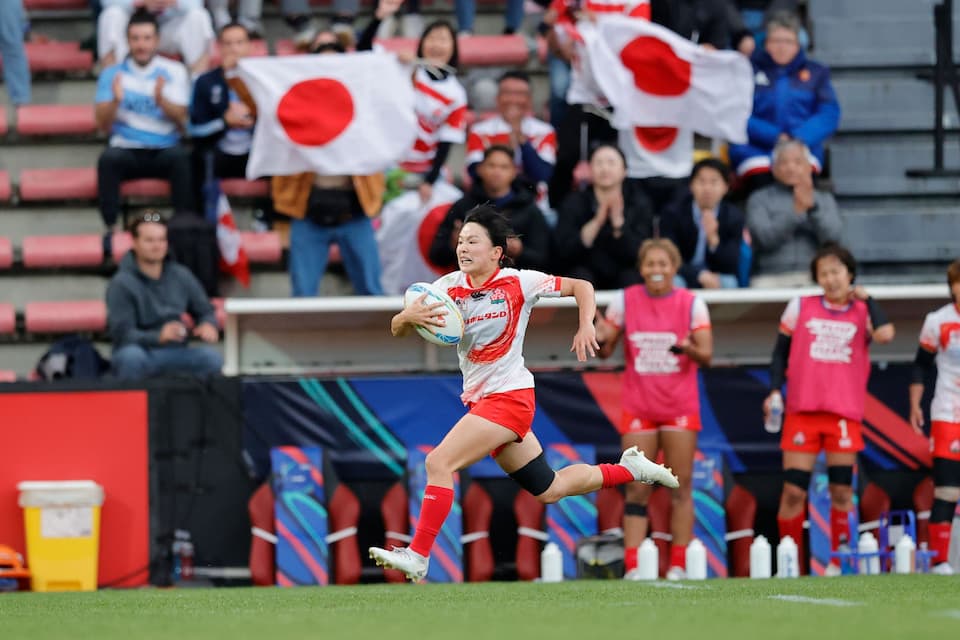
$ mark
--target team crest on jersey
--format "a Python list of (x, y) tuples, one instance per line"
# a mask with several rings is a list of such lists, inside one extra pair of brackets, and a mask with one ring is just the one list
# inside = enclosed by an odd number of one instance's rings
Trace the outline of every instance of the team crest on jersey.
[(802, 432), (798, 432), (793, 439), (793, 444), (796, 446), (801, 446), (805, 444), (805, 437)]
[(490, 304), (503, 304), (506, 300), (506, 295), (502, 288), (494, 288), (490, 293)]
[(949, 451), (954, 454), (960, 454), (960, 439), (956, 439), (951, 442), (949, 446)]

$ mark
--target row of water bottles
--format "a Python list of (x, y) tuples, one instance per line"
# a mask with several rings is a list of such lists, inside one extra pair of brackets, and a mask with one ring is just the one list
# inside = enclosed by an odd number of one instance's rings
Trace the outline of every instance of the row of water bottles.
[[(862, 575), (875, 575), (881, 572), (879, 548), (877, 540), (870, 532), (864, 532), (859, 538), (857, 551), (859, 566), (855, 567), (852, 559), (846, 558), (841, 560), (841, 573), (858, 573)], [(777, 578), (791, 578), (800, 576), (799, 552), (796, 542), (789, 536), (785, 536), (776, 547), (777, 569)], [(771, 546), (766, 538), (761, 535), (756, 537), (750, 549), (750, 578), (770, 578), (772, 574), (771, 563), (772, 559)], [(903, 535), (894, 547), (894, 572), (900, 574), (914, 573), (916, 565), (916, 546), (910, 535)], [(842, 544), (839, 551), (845, 551)]]
[[(687, 580), (705, 580), (707, 576), (707, 549), (700, 540), (694, 538), (687, 546), (685, 556), (685, 571)], [(648, 538), (643, 541), (638, 550), (638, 580), (656, 580), (659, 576), (659, 549), (652, 539)], [(563, 561), (562, 552), (557, 544), (550, 542), (545, 547), (541, 553), (541, 582), (558, 582), (563, 580)]]

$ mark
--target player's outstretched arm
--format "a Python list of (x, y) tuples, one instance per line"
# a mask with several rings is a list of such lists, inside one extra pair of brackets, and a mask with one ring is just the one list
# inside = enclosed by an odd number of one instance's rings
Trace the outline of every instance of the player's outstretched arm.
[(424, 305), (427, 294), (423, 294), (412, 304), (406, 307), (391, 319), (391, 332), (394, 337), (401, 337), (407, 335), (416, 325), (442, 327), (446, 325), (445, 317), (444, 302), (438, 302), (431, 305)]
[(593, 323), (596, 312), (596, 303), (593, 285), (585, 280), (563, 277), (561, 281), (561, 296), (573, 296), (577, 303), (579, 311), (579, 328), (574, 337), (570, 351), (575, 352), (579, 362), (585, 362), (588, 356), (595, 357), (600, 348), (597, 342), (596, 331)]
[(870, 320), (872, 325), (872, 332), (871, 336), (873, 341), (879, 344), (883, 344), (891, 342), (895, 336), (895, 329), (893, 324), (879, 305), (867, 292), (862, 286), (857, 286), (851, 290), (850, 297), (864, 301), (866, 303)]

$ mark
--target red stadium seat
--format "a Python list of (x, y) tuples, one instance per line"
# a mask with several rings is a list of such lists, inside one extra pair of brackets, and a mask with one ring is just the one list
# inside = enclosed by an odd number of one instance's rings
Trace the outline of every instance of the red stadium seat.
[(11, 187), (9, 175), (8, 171), (0, 171), (0, 202), (6, 202), (10, 200), (11, 194)]
[(244, 198), (250, 198), (267, 197), (269, 194), (269, 185), (266, 181), (256, 180), (234, 179), (222, 179), (220, 185), (223, 193), (229, 197)]
[(463, 543), (465, 548), (466, 580), (470, 582), (487, 582), (492, 578), (494, 569), (494, 560), (492, 547), (489, 536), (493, 509), (493, 502), (488, 492), (478, 482), (471, 482), (463, 499)]
[(625, 501), (623, 492), (619, 488), (613, 487), (608, 487), (600, 490), (597, 494), (596, 504), (598, 515), (598, 531), (603, 532), (622, 527)]
[(8, 131), (7, 117), (5, 105), (0, 105), (0, 136), (6, 135)]
[(757, 502), (754, 496), (740, 485), (734, 485), (725, 503), (728, 535), (728, 575), (735, 577), (748, 577), (750, 573), (750, 548), (754, 539), (754, 526), (757, 507)]
[(20, 106), (17, 111), (17, 130), (19, 134), (34, 136), (65, 135), (89, 135), (96, 132), (96, 125), (93, 104), (71, 105), (54, 105), (28, 105)]
[(458, 39), (460, 58), (461, 64), (468, 67), (484, 66), (525, 65), (530, 57), (530, 51), (524, 38), (519, 35), (474, 35)]
[(128, 232), (115, 232), (112, 237), (112, 258), (115, 263), (119, 263), (120, 261), (132, 247), (132, 235)]
[[(408, 495), (405, 487), (398, 481), (388, 490), (382, 499), (380, 507), (385, 533), (385, 548), (408, 546), (411, 539), (408, 534), (410, 527), (408, 520)], [(402, 583), (406, 581), (402, 573), (398, 571), (385, 569), (384, 574), (387, 582), (396, 583)]]
[(150, 178), (125, 181), (121, 184), (121, 195), (127, 197), (158, 198), (170, 197), (170, 185), (167, 180)]
[(672, 508), (672, 503), (670, 490), (664, 487), (657, 487), (652, 493), (648, 504), (649, 526), (650, 537), (653, 538), (658, 548), (659, 560), (659, 576), (664, 576), (669, 568), (671, 535), (670, 520)]
[(292, 40), (286, 39), (276, 40), (274, 44), (275, 56), (285, 56), (294, 55), (300, 53), (297, 49)]
[(79, 71), (88, 72), (93, 69), (93, 55), (91, 51), (81, 50), (78, 42), (32, 42), (24, 44), (31, 72), (74, 72)]
[(23, 169), (20, 174), (19, 189), (21, 199), (28, 202), (37, 201), (64, 200), (93, 200), (98, 197), (96, 168), (87, 167), (83, 168), (49, 169)]
[(5, 237), (0, 237), (0, 269), (7, 269), (11, 267), (13, 262), (13, 250), (11, 241)]
[(82, 234), (84, 235), (42, 236), (32, 236), (24, 238), (22, 244), (22, 262), (25, 268), (42, 268), (96, 266), (103, 262), (103, 242), (102, 237), (96, 234)]
[(518, 527), (518, 536), (516, 554), (516, 568), (518, 580), (525, 581), (531, 581), (540, 577), (540, 556), (542, 540), (538, 537), (544, 534), (544, 522), (545, 506), (541, 503), (530, 493), (521, 489), (517, 494), (514, 501), (513, 508)]
[(12, 304), (0, 302), (0, 334), (10, 334), (15, 332), (16, 328), (16, 313), (13, 305)]
[(357, 532), (361, 510), (361, 506), (357, 496), (345, 485), (339, 482), (328, 502), (329, 524), (328, 528), (331, 535), (341, 537), (330, 541), (330, 553), (335, 571), (335, 585), (350, 585), (359, 583), (362, 567)]
[(913, 494), (913, 501), (917, 524), (917, 544), (929, 542), (929, 537), (928, 524), (934, 498), (934, 484), (932, 478), (928, 476), (916, 485)]
[(105, 303), (100, 300), (39, 302), (27, 303), (24, 314), (26, 330), (31, 333), (68, 333), (82, 331), (102, 331), (106, 329), (107, 313)]
[(89, 0), (24, 0), (24, 8), (29, 11), (44, 10), (85, 10), (89, 9)]
[(276, 232), (241, 232), (241, 238), (242, 246), (246, 253), (249, 261), (252, 263), (261, 263), (274, 264), (280, 262), (282, 258), (283, 249), (280, 237)]
[(0, 383), (9, 383), (16, 382), (17, 378), (16, 372), (11, 370), (0, 370)]
[(275, 531), (274, 498), (270, 482), (265, 482), (255, 491), (248, 502), (248, 511), (251, 524), (251, 530), (252, 536), (249, 563), (252, 583), (256, 586), (271, 586), (275, 584)]
[[(871, 530), (879, 527), (879, 521), (883, 513), (891, 511), (891, 500), (887, 492), (875, 483), (869, 482), (865, 488), (860, 501), (860, 512), (861, 530)], [(870, 525), (869, 529), (866, 525)]]

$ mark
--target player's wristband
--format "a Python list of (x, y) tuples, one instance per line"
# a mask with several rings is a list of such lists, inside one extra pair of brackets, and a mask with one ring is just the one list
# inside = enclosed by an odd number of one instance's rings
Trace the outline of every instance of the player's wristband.
[(874, 330), (889, 323), (889, 319), (879, 305), (872, 297), (868, 296), (865, 302), (868, 310), (869, 317), (873, 326)]

